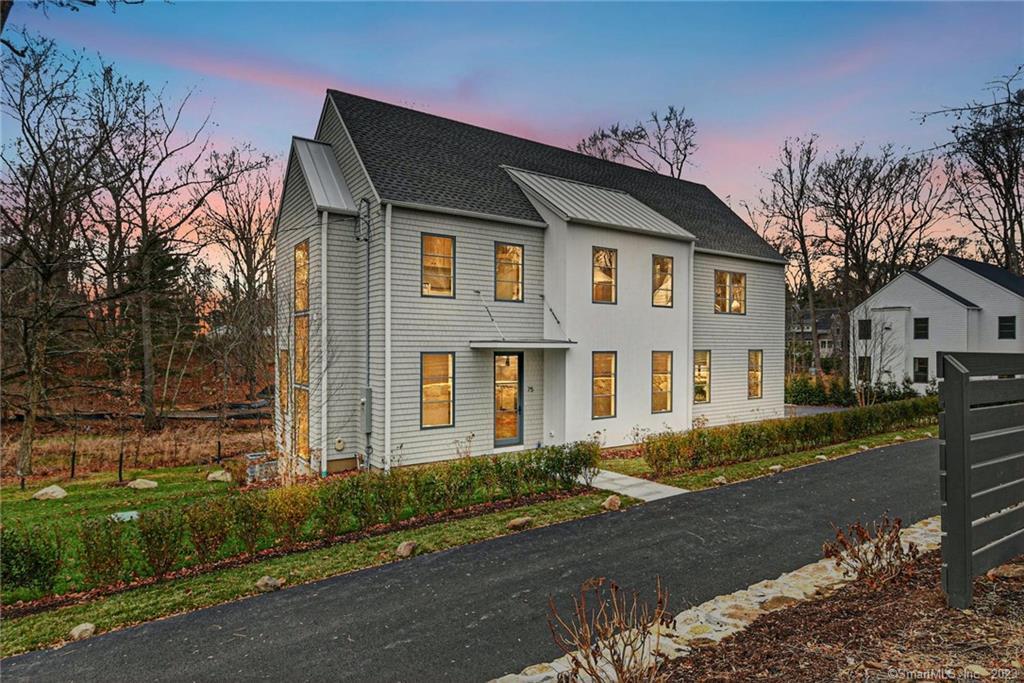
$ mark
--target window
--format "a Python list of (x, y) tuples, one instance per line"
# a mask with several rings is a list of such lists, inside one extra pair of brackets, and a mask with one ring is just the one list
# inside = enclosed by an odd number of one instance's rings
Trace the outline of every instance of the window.
[(280, 411), (282, 416), (286, 415), (288, 411), (289, 385), (289, 375), (290, 369), (289, 365), (290, 359), (290, 355), (288, 350), (279, 350), (278, 373), (279, 377), (276, 389), (279, 399)]
[(998, 316), (998, 339), (1016, 339), (1016, 316)]
[(615, 304), (617, 300), (616, 272), (617, 264), (617, 250), (603, 247), (593, 247), (592, 256), (593, 261), (592, 276), (592, 302), (597, 303), (604, 303)]
[(617, 356), (616, 352), (593, 352), (592, 357), (592, 419), (614, 417), (616, 413), (616, 364)]
[(295, 320), (294, 381), (297, 385), (309, 385), (309, 315), (295, 316)]
[(870, 340), (872, 337), (872, 321), (869, 319), (862, 319), (857, 321), (858, 325), (858, 340)]
[(715, 313), (746, 314), (745, 304), (746, 278), (745, 273), (722, 271), (715, 270)]
[(294, 246), (294, 281), (293, 285), (294, 291), (294, 312), (303, 312), (309, 310), (309, 241), (304, 241)]
[(421, 428), (428, 428), (452, 426), (454, 422), (454, 353), (422, 353), (421, 358)]
[(913, 339), (929, 339), (929, 318), (925, 317), (921, 318), (913, 318)]
[(654, 255), (652, 273), (652, 305), (656, 307), (673, 307), (673, 271), (674, 261), (673, 257)]
[(748, 350), (748, 369), (747, 373), (748, 395), (748, 399), (758, 399), (762, 398), (762, 375), (763, 350)]
[(864, 382), (871, 382), (871, 356), (858, 356), (857, 375), (859, 381)]
[(294, 391), (295, 410), (294, 423), (295, 438), (294, 443), (294, 452), (298, 457), (308, 461), (310, 457), (309, 422), (309, 394), (308, 389), (296, 387)]
[(494, 297), (496, 301), (504, 301), (523, 302), (523, 274), (524, 246), (504, 243), (495, 243), (495, 292)]
[(651, 402), (652, 413), (659, 413), (672, 412), (672, 387), (673, 353), (669, 351), (653, 351), (652, 356)]
[(710, 400), (710, 374), (711, 352), (708, 350), (699, 350), (694, 352), (694, 403), (708, 403)]
[(455, 241), (454, 237), (428, 234), (421, 234), (421, 296), (454, 298)]
[(928, 367), (929, 363), (927, 357), (913, 357), (913, 383), (928, 383), (929, 379), (929, 374)]

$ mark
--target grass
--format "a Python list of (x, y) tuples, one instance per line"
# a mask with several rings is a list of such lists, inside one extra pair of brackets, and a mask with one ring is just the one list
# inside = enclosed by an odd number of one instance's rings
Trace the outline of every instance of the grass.
[[(74, 626), (87, 621), (96, 625), (98, 632), (114, 630), (142, 622), (243, 598), (257, 593), (254, 583), (266, 574), (285, 579), (288, 585), (305, 583), (393, 561), (393, 551), (402, 541), (411, 540), (418, 543), (417, 554), (432, 552), (511, 534), (505, 526), (510, 519), (521, 516), (533, 516), (535, 526), (549, 525), (603, 512), (599, 506), (607, 496), (606, 492), (577, 496), (389, 534), (318, 550), (295, 554), (131, 591), (89, 603), (4, 621), (0, 636), (0, 656), (7, 656), (60, 643)], [(636, 502), (623, 496), (623, 508)]]
[[(729, 482), (740, 481), (766, 475), (770, 466), (779, 465), (786, 469), (812, 464), (821, 456), (831, 459), (859, 452), (864, 447), (873, 448), (901, 441), (907, 441), (936, 437), (939, 429), (936, 425), (880, 434), (834, 445), (811, 450), (671, 475), (658, 479), (661, 483), (696, 490), (713, 487), (715, 478), (724, 475)], [(604, 460), (600, 463), (602, 468), (632, 476), (650, 478), (652, 471), (642, 457)]]

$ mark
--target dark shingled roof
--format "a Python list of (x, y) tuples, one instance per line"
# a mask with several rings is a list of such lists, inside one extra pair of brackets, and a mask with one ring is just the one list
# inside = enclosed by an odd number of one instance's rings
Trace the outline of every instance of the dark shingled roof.
[(706, 186), (665, 176), (414, 110), (334, 90), (328, 90), (382, 199), (420, 204), (533, 221), (542, 221), (535, 208), (501, 165), (523, 169), (627, 192), (695, 235), (699, 248), (782, 261), (782, 257)]
[(979, 308), (977, 305), (951, 290), (923, 275), (915, 271), (906, 271), (910, 275), (949, 297), (970, 308)]
[(1016, 275), (1005, 269), (991, 264), (948, 255), (947, 258), (981, 276), (1019, 295), (1024, 297), (1024, 277)]

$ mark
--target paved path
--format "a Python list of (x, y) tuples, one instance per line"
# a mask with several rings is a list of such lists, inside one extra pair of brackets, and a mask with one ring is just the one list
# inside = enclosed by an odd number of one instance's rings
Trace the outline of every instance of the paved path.
[(652, 481), (606, 470), (599, 470), (597, 475), (593, 478), (591, 485), (596, 488), (630, 496), (643, 501), (648, 502), (681, 494), (688, 493), (687, 489), (662, 484)]
[(53, 651), (32, 653), (1, 662), (3, 680), (80, 681), (207, 680), (483, 681), (560, 655), (551, 642), (545, 620), (546, 601), (553, 593), (565, 607), (566, 597), (590, 576), (607, 576), (624, 586), (643, 588), (649, 596), (658, 574), (671, 594), (670, 607), (678, 611), (819, 559), (821, 543), (830, 535), (829, 524), (874, 518), (887, 510), (909, 524), (938, 513), (938, 450), (935, 439), (891, 446), (756, 480), (659, 500), (629, 509), (458, 548), (106, 634)]

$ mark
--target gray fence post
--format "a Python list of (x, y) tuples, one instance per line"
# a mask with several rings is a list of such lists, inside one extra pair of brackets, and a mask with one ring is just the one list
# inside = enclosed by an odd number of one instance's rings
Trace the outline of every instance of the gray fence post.
[(970, 432), (968, 422), (970, 414), (969, 371), (948, 354), (943, 357), (944, 382), (942, 388), (944, 402), (945, 484), (944, 506), (946, 541), (943, 545), (946, 568), (944, 582), (949, 606), (962, 609), (970, 606), (972, 597), (972, 555), (971, 466), (969, 452)]

